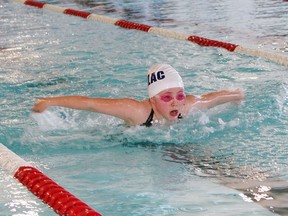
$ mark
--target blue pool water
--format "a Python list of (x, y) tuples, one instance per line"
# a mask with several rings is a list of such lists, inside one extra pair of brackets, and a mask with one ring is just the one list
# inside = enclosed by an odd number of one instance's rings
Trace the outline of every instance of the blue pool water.
[[(0, 142), (16, 153), (79, 198), (104, 215), (146, 215), (168, 216), (205, 215), (241, 215), (287, 215), (288, 168), (287, 164), (288, 96), (287, 67), (260, 58), (235, 54), (221, 49), (205, 48), (186, 42), (157, 36), (137, 31), (120, 29), (114, 26), (29, 7), (5, 0), (0, 3), (0, 29), (1, 35), (0, 50), (0, 107), (1, 111)], [(283, 1), (263, 1), (245, 0), (237, 3), (229, 1), (159, 1), (107, 1), (100, 3), (96, 1), (52, 1), (48, 3), (133, 21), (185, 33), (238, 44), (251, 48), (287, 55), (288, 50), (287, 19), (288, 2)], [(56, 107), (50, 108), (43, 114), (34, 114), (30, 111), (37, 98), (44, 96), (73, 95), (85, 95), (93, 97), (131, 97), (142, 99), (147, 97), (146, 72), (150, 65), (160, 62), (170, 63), (179, 71), (184, 80), (186, 91), (195, 94), (200, 94), (221, 89), (242, 88), (246, 95), (244, 103), (239, 106), (227, 104), (206, 111), (194, 113), (179, 123), (158, 128), (126, 127), (121, 120), (108, 116)], [(54, 215), (53, 211), (26, 190), (4, 170), (0, 170), (1, 182), (0, 215)]]

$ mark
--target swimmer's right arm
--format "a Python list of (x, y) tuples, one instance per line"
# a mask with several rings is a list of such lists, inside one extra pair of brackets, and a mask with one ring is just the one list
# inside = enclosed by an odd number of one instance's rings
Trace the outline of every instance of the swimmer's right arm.
[(116, 99), (108, 98), (92, 98), (84, 96), (64, 96), (60, 97), (41, 98), (36, 101), (32, 110), (40, 113), (44, 111), (49, 107), (54, 106), (59, 106), (74, 109), (91, 111), (114, 116), (122, 119), (128, 123), (133, 124), (137, 123), (136, 117), (141, 115), (142, 112), (141, 107), (142, 107), (141, 102), (133, 99), (125, 98)]
[(36, 101), (32, 110), (35, 112), (39, 112), (40, 113), (44, 111), (49, 107), (54, 106), (58, 106), (70, 108), (75, 109), (86, 109), (86, 105), (85, 101), (87, 97), (79, 96), (63, 96), (61, 97), (42, 98), (41, 98)]

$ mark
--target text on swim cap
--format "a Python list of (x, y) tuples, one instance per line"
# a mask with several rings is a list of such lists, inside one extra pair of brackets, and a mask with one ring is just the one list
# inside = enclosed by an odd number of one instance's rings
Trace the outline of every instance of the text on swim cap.
[(165, 76), (164, 71), (157, 71), (159, 72), (154, 72), (150, 74), (149, 73), (147, 77), (148, 79), (148, 86), (153, 83), (159, 80), (161, 80), (165, 78)]

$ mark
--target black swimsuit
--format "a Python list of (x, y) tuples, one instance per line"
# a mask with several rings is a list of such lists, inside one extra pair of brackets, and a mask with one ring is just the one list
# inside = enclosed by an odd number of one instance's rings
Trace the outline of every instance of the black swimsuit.
[[(145, 123), (141, 124), (141, 126), (145, 126), (148, 127), (152, 126), (153, 118), (154, 114), (154, 110), (152, 109), (149, 116), (148, 117)], [(183, 118), (181, 114), (182, 113), (179, 113), (178, 118), (178, 119), (182, 119)]]

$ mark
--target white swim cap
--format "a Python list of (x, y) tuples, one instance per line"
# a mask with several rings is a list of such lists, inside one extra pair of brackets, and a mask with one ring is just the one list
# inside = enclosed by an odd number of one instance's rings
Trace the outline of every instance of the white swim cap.
[(167, 64), (154, 64), (156, 65), (152, 65), (148, 71), (148, 77), (147, 75), (148, 81), (148, 92), (149, 98), (150, 98), (156, 95), (160, 92), (167, 89), (179, 87), (184, 88), (184, 85), (182, 79), (177, 71), (171, 66)]

